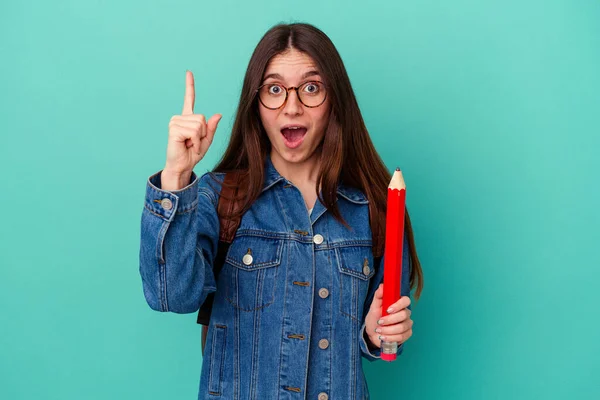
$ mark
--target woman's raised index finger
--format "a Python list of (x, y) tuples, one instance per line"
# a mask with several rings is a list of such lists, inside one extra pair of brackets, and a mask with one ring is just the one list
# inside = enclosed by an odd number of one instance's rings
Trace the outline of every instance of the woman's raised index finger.
[(193, 114), (194, 105), (195, 97), (195, 90), (193, 73), (189, 69), (186, 73), (186, 86), (184, 102), (183, 108), (182, 115), (186, 115)]

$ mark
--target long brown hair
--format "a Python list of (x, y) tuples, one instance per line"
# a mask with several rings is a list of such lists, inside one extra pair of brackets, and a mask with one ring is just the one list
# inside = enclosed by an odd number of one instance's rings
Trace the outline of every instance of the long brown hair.
[[(315, 62), (327, 88), (331, 108), (328, 125), (319, 151), (323, 156), (316, 186), (322, 189), (319, 199), (338, 221), (347, 226), (337, 207), (337, 188), (340, 183), (359, 189), (366, 195), (373, 218), (372, 232), (380, 238), (385, 238), (385, 214), (387, 202), (387, 188), (392, 176), (373, 146), (360, 111), (343, 62), (333, 43), (321, 30), (308, 23), (278, 24), (265, 33), (253, 52), (246, 71), (236, 116), (228, 146), (213, 172), (238, 171), (245, 175), (241, 182), (245, 187), (238, 192), (244, 194), (239, 213), (245, 212), (260, 195), (264, 180), (264, 163), (270, 152), (271, 145), (260, 119), (256, 90), (261, 84), (268, 64), (273, 57), (292, 48), (309, 55)], [(405, 218), (405, 233), (409, 243), (412, 268), (410, 279), (410, 288), (416, 287), (415, 299), (419, 299), (423, 286), (423, 272), (417, 255), (410, 217), (406, 209)]]

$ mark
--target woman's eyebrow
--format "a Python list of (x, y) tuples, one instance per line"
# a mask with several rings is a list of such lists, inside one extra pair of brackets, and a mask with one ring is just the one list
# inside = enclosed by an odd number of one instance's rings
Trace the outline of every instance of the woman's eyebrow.
[[(263, 81), (268, 79), (271, 78), (280, 80), (284, 80), (284, 79), (280, 74), (276, 73), (272, 73), (267, 75), (263, 78)], [(301, 79), (304, 79), (308, 77), (320, 75), (318, 71), (314, 70), (312, 70), (302, 75)]]

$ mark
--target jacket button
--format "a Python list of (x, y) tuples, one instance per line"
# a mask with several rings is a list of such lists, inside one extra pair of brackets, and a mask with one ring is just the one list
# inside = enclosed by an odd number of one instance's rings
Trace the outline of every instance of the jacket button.
[(248, 254), (245, 254), (247, 255), (244, 255), (242, 260), (245, 265), (251, 265), (253, 261), (253, 259), (252, 255)]
[(318, 400), (328, 400), (328, 394), (323, 392), (318, 395)]
[(323, 349), (327, 349), (329, 346), (329, 341), (326, 339), (321, 339), (319, 342), (319, 348), (325, 350)]
[(327, 298), (329, 296), (329, 292), (328, 289), (324, 288), (321, 288), (319, 291), (319, 296), (323, 299)]
[(370, 274), (371, 270), (369, 266), (367, 265), (366, 264), (363, 268), (363, 273), (368, 276)]
[(173, 205), (170, 199), (166, 198), (165, 198), (161, 200), (161, 205), (163, 209), (168, 210), (172, 209)]
[(315, 244), (319, 244), (323, 243), (324, 239), (322, 235), (318, 234), (317, 234), (313, 237), (313, 241)]

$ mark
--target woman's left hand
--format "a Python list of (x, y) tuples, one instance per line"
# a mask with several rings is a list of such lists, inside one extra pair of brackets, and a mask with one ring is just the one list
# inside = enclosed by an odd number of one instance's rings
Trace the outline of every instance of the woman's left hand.
[(410, 318), (411, 310), (407, 308), (411, 302), (409, 296), (403, 296), (388, 309), (388, 315), (383, 318), (381, 312), (383, 297), (383, 284), (380, 285), (375, 294), (368, 313), (365, 320), (366, 332), (372, 344), (379, 348), (381, 347), (381, 339), (390, 342), (397, 342), (399, 345), (409, 339), (412, 335), (412, 330), (413, 322)]

